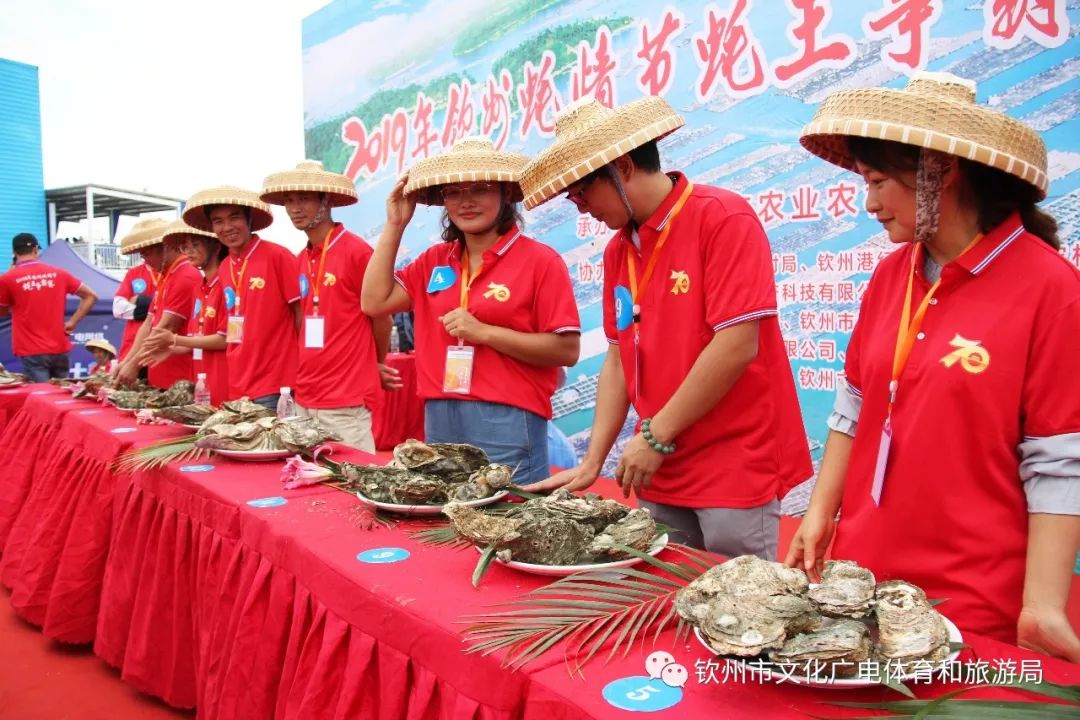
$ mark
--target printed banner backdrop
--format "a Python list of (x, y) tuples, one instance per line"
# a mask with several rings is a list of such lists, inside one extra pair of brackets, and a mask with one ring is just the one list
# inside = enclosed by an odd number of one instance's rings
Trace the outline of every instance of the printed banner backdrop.
[[(810, 156), (798, 146), (798, 134), (820, 101), (836, 89), (864, 86), (902, 86), (915, 70), (947, 71), (978, 82), (978, 100), (1027, 122), (1042, 132), (1050, 152), (1051, 192), (1044, 206), (1058, 218), (1066, 256), (1080, 267), (1080, 0), (740, 0), (662, 4), (635, 0), (381, 0), (373, 3), (337, 0), (303, 21), (306, 155), (354, 179), (362, 201), (337, 212), (337, 218), (374, 244), (385, 218), (385, 199), (395, 179), (410, 165), (468, 135), (485, 134), (501, 148), (532, 155), (551, 142), (556, 112), (580, 97), (593, 96), (610, 106), (650, 94), (662, 95), (687, 119), (687, 126), (660, 144), (664, 168), (684, 170), (693, 181), (726, 187), (743, 194), (756, 209), (770, 236), (783, 330), (815, 461), (820, 459), (828, 415), (861, 295), (875, 263), (892, 249), (876, 221), (865, 212), (862, 179)], [(554, 399), (556, 425), (571, 438), (579, 456), (587, 445), (599, 369), (607, 347), (601, 328), (602, 252), (611, 232), (559, 198), (527, 215), (525, 232), (562, 252), (573, 279), (583, 323), (582, 358)], [(421, 205), (404, 239), (401, 264), (439, 240), (440, 213)]]

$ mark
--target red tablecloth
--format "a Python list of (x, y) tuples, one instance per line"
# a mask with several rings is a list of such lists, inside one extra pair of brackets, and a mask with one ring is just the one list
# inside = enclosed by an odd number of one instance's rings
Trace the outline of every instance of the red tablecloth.
[(41, 386), (33, 385), (22, 385), (14, 388), (0, 386), (0, 434), (4, 430), (9, 422), (18, 412), (22, 407), (30, 393), (37, 389), (42, 389)]
[[(94, 492), (111, 491), (111, 505), (62, 489), (52, 480), (57, 505), (79, 505), (79, 524), (93, 527), (94, 543), (109, 534), (103, 567), (96, 562), (101, 548), (90, 554), (82, 592), (70, 583), (63, 593), (83, 618), (96, 605), (87, 597), (100, 591), (94, 649), (133, 685), (179, 706), (198, 705), (200, 718), (568, 718), (625, 716), (605, 703), (600, 692), (611, 679), (644, 675), (644, 658), (655, 648), (669, 651), (692, 672), (682, 700), (663, 717), (801, 717), (804, 711), (822, 714), (821, 701), (887, 698), (884, 689), (843, 692), (757, 684), (698, 684), (693, 663), (709, 656), (693, 642), (676, 644), (672, 631), (608, 665), (595, 662), (586, 667), (586, 679), (570, 678), (558, 651), (516, 673), (499, 667), (500, 656), (463, 655), (459, 619), (546, 583), (541, 579), (494, 565), (478, 590), (469, 585), (476, 552), (433, 548), (412, 541), (403, 527), (363, 530), (356, 525), (356, 499), (325, 486), (282, 492), (278, 464), (250, 465), (214, 458), (211, 469), (173, 467), (95, 482)], [(109, 426), (125, 419), (108, 409), (100, 416), (66, 416), (58, 444), (77, 443), (69, 428), (82, 430), (81, 455), (87, 463), (110, 453)], [(1037, 657), (974, 635), (964, 638), (981, 659)], [(59, 578), (81, 548), (49, 541), (38, 565), (53, 565)], [(378, 565), (357, 562), (358, 552), (383, 547), (401, 547), (411, 554), (401, 563)], [(1056, 681), (1080, 682), (1080, 667), (1043, 658), (1045, 677)], [(67, 515), (41, 501), (41, 523), (65, 525)], [(288, 501), (278, 507), (252, 507), (247, 501), (279, 495)], [(46, 417), (57, 408), (31, 400), (23, 410)], [(152, 440), (159, 429), (142, 427), (132, 436), (137, 443)], [(919, 694), (940, 694), (946, 686), (920, 687)], [(41, 535), (74, 537), (70, 529)], [(104, 572), (96, 580), (88, 575), (95, 567)]]
[(393, 392), (379, 391), (380, 395), (379, 401), (373, 413), (373, 431), (377, 450), (388, 450), (409, 438), (424, 439), (424, 417), (423, 402), (417, 395), (417, 380), (415, 362), (415, 356), (411, 353), (392, 353), (387, 356), (386, 364), (400, 371), (403, 388)]

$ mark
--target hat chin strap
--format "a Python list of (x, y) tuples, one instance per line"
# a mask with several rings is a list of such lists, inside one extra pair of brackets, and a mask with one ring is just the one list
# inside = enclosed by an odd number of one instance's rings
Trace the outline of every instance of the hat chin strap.
[(329, 215), (329, 210), (328, 199), (324, 196), (319, 209), (312, 220), (307, 225), (304, 229), (309, 230), (313, 229), (325, 220)]
[(628, 222), (632, 227), (636, 227), (633, 210), (617, 171), (613, 164), (609, 163), (605, 166), (613, 183), (628, 214)]
[(940, 203), (945, 174), (949, 168), (950, 159), (948, 155), (928, 148), (923, 148), (920, 153), (916, 175), (916, 215), (915, 242), (925, 243), (935, 237), (939, 229), (940, 215)]

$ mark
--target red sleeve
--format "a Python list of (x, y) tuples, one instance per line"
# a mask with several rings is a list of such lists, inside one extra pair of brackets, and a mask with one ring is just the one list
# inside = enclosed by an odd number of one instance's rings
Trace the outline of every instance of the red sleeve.
[(414, 303), (426, 293), (427, 282), (432, 266), (430, 250), (421, 254), (405, 267), (395, 273), (395, 279), (406, 291)]
[(181, 272), (168, 279), (167, 289), (161, 313), (173, 315), (186, 321), (191, 317), (195, 300), (198, 296), (201, 284), (201, 279), (197, 271), (192, 266), (185, 266), (192, 272)]
[(547, 262), (540, 265), (537, 280), (538, 291), (533, 304), (533, 315), (534, 325), (538, 332), (560, 333), (569, 332), (581, 332), (580, 318), (568, 270), (564, 260), (556, 253), (550, 253)]
[(615, 311), (614, 290), (618, 276), (615, 265), (615, 248), (620, 234), (616, 233), (605, 249), (603, 260), (602, 312), (604, 333), (608, 343), (617, 345), (619, 341)]
[[(1080, 357), (1080, 299), (1074, 299), (1055, 313), (1051, 310), (1036, 312), (1036, 325), (1029, 351), (1022, 398), (1022, 417), (1024, 437), (1046, 437), (1063, 434), (1080, 433), (1080, 376), (1075, 367), (1063, 359)], [(1057, 303), (1048, 303), (1052, 307)]]
[(9, 306), (12, 304), (12, 297), (10, 283), (10, 276), (5, 275), (0, 277), (0, 305)]
[(748, 207), (744, 213), (741, 209), (728, 216), (702, 238), (704, 259), (706, 321), (717, 331), (738, 324), (777, 315), (775, 278), (771, 263), (771, 251), (767, 237), (756, 215)]
[(133, 295), (135, 295), (132, 286), (133, 277), (136, 271), (136, 266), (132, 266), (125, 274), (121, 282), (115, 292), (114, 297), (119, 297), (130, 300)]
[(59, 278), (64, 284), (65, 292), (70, 295), (74, 295), (82, 284), (82, 281), (73, 275), (61, 269)]
[(298, 258), (282, 246), (278, 246), (280, 249), (275, 260), (276, 274), (283, 299), (290, 304), (300, 299), (300, 293), (298, 263)]

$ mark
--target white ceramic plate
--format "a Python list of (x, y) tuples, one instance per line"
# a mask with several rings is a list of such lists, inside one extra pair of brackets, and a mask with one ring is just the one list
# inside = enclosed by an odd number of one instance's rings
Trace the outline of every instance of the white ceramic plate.
[[(820, 688), (844, 689), (882, 686), (878, 681), (866, 678), (826, 678), (810, 677), (793, 671), (789, 672), (771, 663), (758, 663), (729, 657), (731, 661), (744, 665), (746, 672), (754, 676), (761, 675), (762, 679)], [(950, 643), (958, 644), (962, 643), (961, 633), (953, 622), (942, 616), (948, 632)], [(959, 654), (960, 650), (953, 650), (947, 658), (934, 668), (934, 676), (937, 677), (940, 668), (954, 661)], [(693, 632), (702, 646), (711, 653), (716, 654), (696, 626)], [(922, 673), (910, 673), (894, 675), (901, 681), (911, 680), (918, 674), (926, 675)]]
[(288, 449), (276, 450), (248, 451), (221, 449), (213, 449), (213, 452), (226, 457), (242, 461), (255, 462), (260, 462), (271, 461), (286, 458), (296, 454)]
[(4, 383), (0, 383), (0, 389), (7, 389), (20, 387), (26, 384), (26, 383), (19, 381), (20, 382)]
[[(442, 505), (405, 505), (375, 501), (356, 491), (357, 497), (364, 502), (382, 510), (399, 514), (422, 516), (432, 516), (442, 514)], [(460, 503), (465, 506), (472, 507), (479, 507), (495, 503), (509, 495), (508, 491), (502, 490), (489, 497)]]
[[(640, 558), (634, 557), (627, 559), (604, 563), (599, 563), (575, 565), (546, 565), (511, 561), (505, 562), (496, 558), (497, 562), (511, 568), (532, 574), (554, 577), (565, 577), (576, 573), (588, 571), (605, 571), (631, 567), (644, 561)], [(654, 540), (648, 551), (648, 555), (655, 556), (667, 546), (669, 539), (666, 533)], [(482, 548), (477, 549), (482, 552)]]

